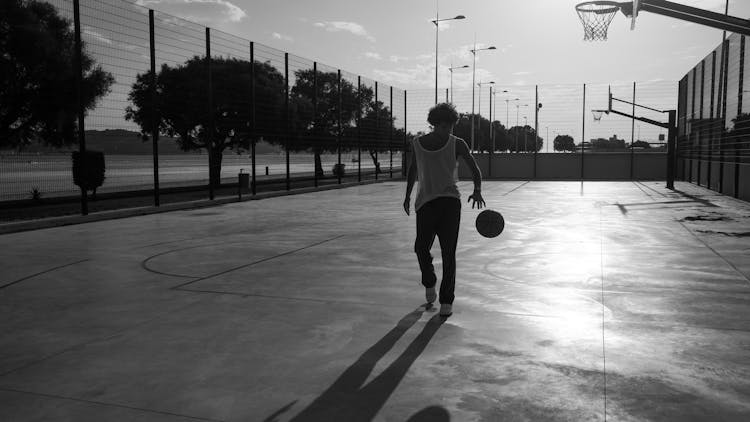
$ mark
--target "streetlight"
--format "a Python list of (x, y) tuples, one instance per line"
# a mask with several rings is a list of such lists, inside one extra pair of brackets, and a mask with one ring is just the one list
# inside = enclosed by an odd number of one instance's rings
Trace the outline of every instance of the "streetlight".
[(523, 116), (524, 120), (524, 129), (523, 127), (524, 135), (524, 151), (527, 151), (528, 146), (527, 143), (527, 132), (528, 134), (527, 125), (528, 127), (527, 120), (527, 116)]
[(496, 48), (495, 46), (491, 46), (486, 48), (476, 49), (476, 40), (473, 46), (475, 47), (469, 51), (473, 54), (473, 64), (472, 68), (473, 72), (472, 77), (472, 108), (471, 131), (471, 150), (474, 151), (474, 123), (475, 119), (474, 112), (474, 105), (475, 95), (474, 91), (476, 67), (476, 52), (484, 50), (495, 50)]
[(481, 87), (484, 85), (491, 85), (496, 83), (493, 81), (489, 82), (481, 82), (477, 83), (477, 85), (479, 88), (478, 109), (477, 113), (481, 116)]
[[(509, 102), (514, 101), (520, 101), (519, 97), (512, 100), (511, 100), (507, 98), (504, 100), (506, 103), (506, 124), (505, 126), (507, 131), (509, 122), (508, 115), (508, 108)], [(503, 92), (508, 92), (506, 91), (505, 91)]]
[[(494, 119), (493, 115), (496, 115), (497, 110), (496, 109), (496, 97), (497, 91), (493, 91), (493, 87), (491, 85), (490, 90), (490, 140), (493, 153), (495, 149), (494, 134)], [(503, 90), (502, 93), (507, 93), (507, 90)]]
[(435, 64), (436, 62), (435, 69), (435, 104), (439, 103), (438, 102), (438, 40), (439, 26), (439, 22), (445, 21), (456, 20), (460, 20), (465, 19), (465, 15), (458, 15), (453, 18), (439, 19), (438, 12), (436, 6), (436, 19), (431, 21), (431, 22), (435, 24), (436, 28), (436, 53)]
[(452, 104), (453, 102), (453, 85), (452, 78), (453, 70), (456, 69), (467, 68), (470, 66), (466, 65), (462, 65), (464, 66), (450, 67), (449, 66), (450, 78), (450, 100)]
[[(520, 126), (519, 125), (519, 111), (520, 107), (528, 107), (528, 104), (521, 105), (517, 104), (516, 103), (517, 113), (517, 118), (516, 127)], [(514, 134), (515, 142), (515, 152), (518, 153), (518, 138), (517, 133), (518, 129), (517, 129)]]

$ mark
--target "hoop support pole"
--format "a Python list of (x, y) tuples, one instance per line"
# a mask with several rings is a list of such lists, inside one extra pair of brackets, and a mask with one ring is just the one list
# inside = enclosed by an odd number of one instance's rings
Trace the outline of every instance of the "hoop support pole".
[[(669, 129), (669, 123), (660, 122), (648, 118), (637, 116), (632, 116), (626, 113), (621, 112), (616, 110), (611, 110), (610, 112), (621, 116), (634, 119), (639, 121), (657, 126), (664, 128)], [(665, 112), (670, 112), (669, 110)]]
[(750, 20), (727, 15), (664, 0), (642, 0), (640, 10), (662, 15), (678, 19), (700, 24), (748, 36), (750, 36)]

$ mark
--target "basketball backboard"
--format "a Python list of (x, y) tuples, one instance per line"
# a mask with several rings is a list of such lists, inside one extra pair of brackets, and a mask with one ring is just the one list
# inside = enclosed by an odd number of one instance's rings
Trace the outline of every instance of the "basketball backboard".
[(633, 0), (633, 6), (631, 19), (631, 30), (635, 30), (636, 21), (641, 4), (641, 0)]

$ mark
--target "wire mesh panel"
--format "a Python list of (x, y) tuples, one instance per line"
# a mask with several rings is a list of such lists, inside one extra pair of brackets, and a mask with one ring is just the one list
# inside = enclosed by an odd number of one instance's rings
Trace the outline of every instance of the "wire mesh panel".
[(255, 76), (255, 133), (258, 138), (258, 145), (256, 149), (256, 166), (260, 179), (267, 179), (267, 175), (274, 178), (285, 177), (286, 173), (286, 154), (285, 150), (286, 134), (286, 122), (285, 105), (286, 87), (285, 56), (284, 52), (255, 42), (254, 46)]
[(150, 143), (145, 143), (137, 124), (126, 119), (126, 109), (130, 105), (129, 94), (138, 81), (138, 75), (146, 73), (150, 66), (149, 43), (149, 23), (147, 10), (131, 3), (113, 0), (82, 0), (80, 4), (82, 36), (96, 62), (115, 78), (109, 92), (86, 117), (86, 149), (104, 151), (106, 170), (105, 182), (99, 191), (106, 192), (146, 189), (153, 187), (153, 163)]
[[(290, 172), (292, 176), (292, 189), (296, 186), (308, 186), (311, 178), (324, 176), (321, 158), (321, 152), (335, 150), (336, 144), (328, 144), (316, 139), (312, 131), (314, 121), (313, 106), (317, 106), (317, 76), (315, 72), (315, 65), (313, 61), (289, 54), (289, 75), (290, 93), (288, 146), (290, 159)], [(308, 180), (301, 180), (299, 176), (303, 176)]]
[[(543, 104), (539, 112), (539, 136), (543, 138), (543, 143), (539, 152), (550, 153), (573, 153), (577, 150), (576, 145), (580, 145), (581, 139), (581, 124), (582, 118), (586, 119), (588, 128), (594, 126), (598, 123), (593, 122), (591, 113), (581, 116), (582, 106), (583, 85), (559, 85), (539, 85), (539, 102)], [(504, 102), (500, 107), (504, 107), (507, 114), (520, 102), (512, 92), (503, 96)]]
[(379, 92), (376, 89), (376, 81), (365, 77), (361, 77), (359, 87), (359, 118), (357, 123), (361, 150), (360, 167), (362, 180), (372, 179), (376, 178), (376, 166), (379, 167), (379, 156), (380, 114), (382, 109), (378, 97)]
[(748, 146), (748, 106), (745, 102), (748, 46), (745, 37), (733, 33), (727, 40), (725, 45), (720, 45), (687, 73), (680, 91), (680, 102), (685, 104), (685, 121), (681, 120), (680, 137), (678, 152), (683, 165), (680, 175), (687, 180), (723, 193), (746, 199), (750, 197), (750, 185), (746, 181), (750, 173), (748, 169), (750, 150)]
[[(358, 91), (359, 87), (360, 77), (350, 72), (341, 71), (341, 105), (336, 108), (340, 110), (341, 132), (340, 140), (341, 150), (341, 175), (348, 180), (357, 181), (361, 180), (362, 174), (362, 165), (367, 156), (362, 147), (362, 134), (358, 125), (361, 113), (362, 102)], [(334, 69), (322, 66), (324, 73), (330, 72)], [(338, 164), (338, 153), (335, 160)], [(335, 116), (338, 123), (339, 116)]]
[(391, 108), (393, 119), (393, 128), (389, 141), (392, 155), (391, 160), (391, 165), (392, 177), (401, 177), (405, 165), (404, 161), (405, 157), (406, 142), (405, 113), (406, 109), (405, 98), (405, 91), (393, 87), (392, 92), (392, 104)]
[[(163, 13), (154, 12), (154, 44), (158, 95), (155, 99), (144, 93), (138, 96), (146, 103), (141, 105), (136, 100), (132, 107), (139, 112), (136, 119), (142, 122), (141, 131), (152, 134), (152, 116), (154, 104), (159, 112), (155, 117), (159, 122), (159, 168), (160, 188), (171, 188), (189, 186), (207, 186), (209, 179), (209, 161), (207, 151), (207, 128), (209, 124), (209, 97), (208, 62), (206, 58), (206, 31), (204, 27)], [(148, 90), (149, 81), (144, 77), (144, 91)]]

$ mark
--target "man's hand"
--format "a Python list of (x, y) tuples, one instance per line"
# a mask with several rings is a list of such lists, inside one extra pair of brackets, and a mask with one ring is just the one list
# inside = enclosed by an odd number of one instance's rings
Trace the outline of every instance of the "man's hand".
[(407, 196), (404, 201), (403, 206), (405, 211), (407, 215), (410, 215), (410, 203), (411, 201), (409, 196)]
[(480, 191), (475, 190), (472, 195), (469, 196), (467, 202), (474, 201), (472, 204), (472, 208), (473, 210), (476, 204), (478, 210), (482, 208), (486, 205)]

